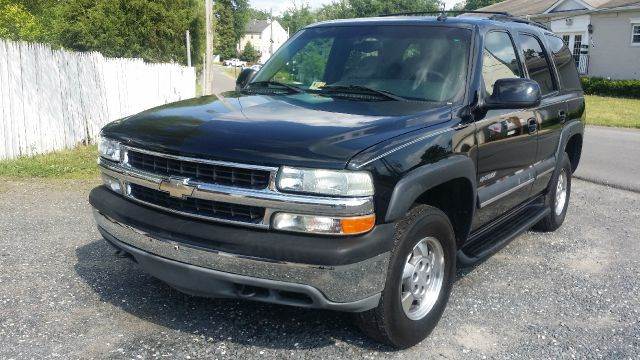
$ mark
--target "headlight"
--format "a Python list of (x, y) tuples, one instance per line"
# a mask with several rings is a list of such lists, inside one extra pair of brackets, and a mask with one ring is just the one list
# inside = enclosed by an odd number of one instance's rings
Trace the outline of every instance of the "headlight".
[(372, 178), (368, 172), (364, 172), (339, 170), (302, 169), (298, 168), (282, 167), (279, 172), (277, 179), (277, 186), (281, 191), (303, 193), (317, 194), (335, 196), (371, 196), (375, 193)]
[(375, 215), (371, 215), (342, 218), (331, 217), (327, 216), (305, 215), (282, 213), (276, 213), (272, 221), (272, 225), (274, 229), (284, 231), (299, 232), (319, 234), (352, 235), (362, 234), (371, 230), (375, 224)]
[(104, 158), (109, 160), (118, 162), (120, 161), (121, 151), (120, 143), (116, 141), (105, 138), (101, 136), (98, 142), (98, 148), (100, 156)]

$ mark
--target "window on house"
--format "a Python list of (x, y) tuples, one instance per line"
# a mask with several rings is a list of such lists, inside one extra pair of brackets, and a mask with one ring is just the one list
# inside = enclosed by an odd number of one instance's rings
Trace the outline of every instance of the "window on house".
[(576, 65), (577, 66), (579, 66), (580, 61), (580, 57), (582, 46), (582, 35), (575, 35), (574, 37), (574, 41), (573, 54)]
[(495, 82), (500, 79), (509, 78), (518, 78), (522, 77), (522, 72), (516, 55), (516, 51), (509, 35), (504, 32), (492, 32), (487, 35), (485, 39), (485, 47), (483, 53), (483, 62), (482, 73), (487, 95), (492, 95)]
[(633, 24), (632, 29), (632, 43), (635, 44), (640, 44), (640, 24)]
[(529, 35), (521, 34), (519, 39), (523, 53), (525, 64), (531, 79), (537, 81), (540, 86), (542, 94), (545, 95), (553, 92), (556, 88), (551, 72), (551, 67), (541, 43), (536, 37)]

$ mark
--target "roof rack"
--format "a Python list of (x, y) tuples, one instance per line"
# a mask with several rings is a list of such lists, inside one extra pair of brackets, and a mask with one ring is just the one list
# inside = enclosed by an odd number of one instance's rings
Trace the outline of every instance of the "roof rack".
[(473, 10), (469, 11), (463, 10), (439, 10), (437, 11), (430, 11), (410, 12), (406, 12), (385, 14), (379, 15), (380, 17), (401, 16), (407, 16), (430, 15), (441, 15), (452, 14), (460, 15), (461, 14), (477, 14), (496, 15), (511, 16), (509, 13), (505, 12), (481, 11)]
[(507, 12), (494, 11), (462, 10), (440, 10), (438, 11), (431, 11), (411, 12), (395, 13), (379, 15), (380, 17), (401, 16), (437, 15), (440, 21), (446, 20), (448, 14), (457, 15), (473, 14), (490, 15), (488, 18), (492, 20), (503, 21), (509, 21), (531, 25), (550, 31), (549, 27), (542, 23), (535, 21), (514, 16)]
[(506, 21), (510, 21), (520, 23), (527, 24), (541, 28), (550, 31), (549, 27), (546, 25), (542, 23), (533, 20), (527, 19), (522, 18), (510, 15), (502, 16), (504, 15), (497, 15), (499, 14), (492, 16), (489, 19), (501, 21), (500, 20)]

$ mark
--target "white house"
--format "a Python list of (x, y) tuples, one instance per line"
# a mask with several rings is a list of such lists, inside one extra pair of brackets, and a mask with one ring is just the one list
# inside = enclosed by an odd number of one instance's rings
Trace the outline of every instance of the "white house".
[(579, 71), (583, 75), (605, 77), (616, 79), (640, 79), (640, 0), (507, 0), (478, 10), (487, 11), (505, 11), (512, 15), (537, 21), (548, 25), (553, 32), (561, 36), (572, 51)]
[(289, 37), (288, 33), (277, 21), (263, 20), (251, 20), (248, 24), (245, 34), (240, 41), (238, 45), (238, 51), (242, 51), (246, 46), (247, 43), (251, 43), (253, 47), (257, 49), (261, 54), (260, 63), (263, 64), (273, 55), (278, 48), (286, 42)]

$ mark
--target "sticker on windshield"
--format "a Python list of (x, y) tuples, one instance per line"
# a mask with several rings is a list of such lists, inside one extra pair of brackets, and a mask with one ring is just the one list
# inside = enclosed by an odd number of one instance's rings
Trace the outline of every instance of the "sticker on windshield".
[(314, 81), (309, 87), (310, 90), (317, 90), (325, 86), (326, 86), (326, 82), (318, 81)]

